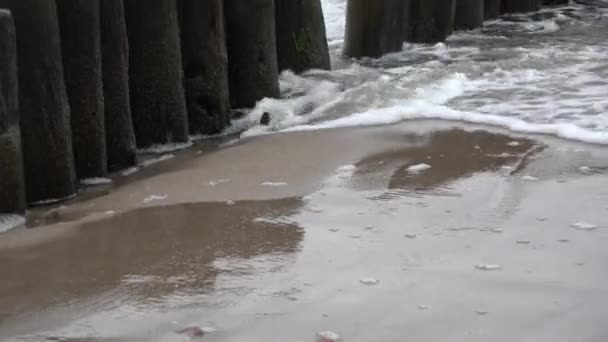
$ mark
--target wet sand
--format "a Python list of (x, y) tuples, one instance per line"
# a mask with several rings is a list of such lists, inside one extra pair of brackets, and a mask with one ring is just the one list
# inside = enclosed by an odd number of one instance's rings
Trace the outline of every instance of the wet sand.
[[(35, 209), (29, 217), (32, 227), (0, 235), (0, 341), (181, 341), (189, 339), (174, 332), (189, 326), (212, 327), (215, 331), (202, 337), (207, 341), (314, 341), (316, 331), (335, 331), (346, 341), (608, 341), (608, 290), (607, 284), (608, 236), (608, 150), (603, 147), (578, 144), (541, 136), (510, 135), (506, 132), (457, 124), (419, 121), (390, 126), (279, 134), (249, 139), (198, 154), (196, 148), (127, 178), (117, 174), (114, 185), (89, 192), (65, 206)], [(415, 174), (410, 167), (424, 163), (432, 167)]]

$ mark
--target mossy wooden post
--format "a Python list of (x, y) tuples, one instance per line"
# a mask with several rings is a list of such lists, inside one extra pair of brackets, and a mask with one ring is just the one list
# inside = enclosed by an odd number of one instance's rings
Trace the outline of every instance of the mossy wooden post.
[(308, 69), (330, 69), (330, 60), (323, 12), (320, 0), (275, 0), (277, 48), (279, 70), (291, 70), (298, 73)]
[(469, 30), (481, 27), (483, 26), (484, 18), (484, 0), (457, 0), (456, 5), (454, 28), (457, 30)]
[(435, 43), (443, 41), (453, 33), (455, 14), (456, 0), (413, 0), (412, 13), (413, 27), (413, 41), (419, 43)]
[(17, 35), (20, 122), (26, 186), (26, 196), (29, 203), (69, 197), (77, 191), (77, 184), (74, 165), (70, 124), (70, 112), (63, 74), (59, 28), (55, 0), (0, 0), (0, 8), (10, 9), (14, 18)]
[(224, 0), (225, 10), (230, 90), (231, 103), (234, 108), (242, 108), (253, 107), (260, 100), (266, 97), (279, 97), (278, 66), (276, 44), (275, 17), (275, 5), (274, 0)]
[(61, 39), (64, 75), (71, 112), (72, 139), (76, 171), (79, 178), (104, 177), (107, 173), (107, 157), (106, 150), (105, 129), (100, 32), (100, 7), (99, 0), (58, 0), (57, 5)]
[(357, 58), (362, 57), (379, 57), (387, 53), (401, 50), (403, 41), (403, 24), (404, 2), (400, 0), (348, 0), (347, 6), (345, 43), (344, 54), (348, 56)]
[(484, 0), (484, 19), (487, 20), (495, 19), (499, 17), (501, 9), (501, 0)]
[(106, 142), (108, 166), (109, 171), (115, 171), (130, 167), (136, 163), (136, 145), (131, 112), (129, 85), (129, 45), (127, 35), (123, 0), (100, 0), (101, 43), (103, 80), (105, 107)]
[(26, 209), (25, 191), (19, 122), (18, 85), (16, 43), (15, 29), (12, 16), (8, 10), (0, 10), (0, 214), (13, 213), (24, 214)]
[(216, 134), (224, 130), (230, 123), (230, 101), (228, 79), (228, 62), (225, 38), (223, 0), (178, 0), (181, 30), (182, 56), (184, 75), (184, 82), (188, 114), (190, 133), (195, 134)]
[(538, 11), (542, 6), (542, 0), (502, 0), (501, 5), (501, 13), (521, 13)]
[(130, 52), (129, 65), (131, 106), (137, 145), (142, 148), (148, 148), (155, 144), (182, 143), (189, 141), (187, 112), (183, 82), (183, 74), (177, 4), (176, 0), (124, 0)]

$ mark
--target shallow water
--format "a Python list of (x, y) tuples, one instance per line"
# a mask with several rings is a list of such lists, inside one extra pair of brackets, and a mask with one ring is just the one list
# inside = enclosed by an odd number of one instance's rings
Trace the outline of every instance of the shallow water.
[[(434, 45), (404, 45), (403, 52), (391, 54), (380, 59), (353, 61), (341, 57), (343, 41), (345, 0), (323, 0), (334, 71), (312, 71), (301, 77), (285, 71), (281, 78), (283, 100), (265, 99), (244, 119), (235, 123), (235, 130), (250, 128), (247, 134), (254, 135), (273, 131), (384, 124), (419, 118), (429, 118), (472, 122), (500, 126), (516, 131), (551, 134), (570, 139), (599, 144), (608, 144), (608, 42), (608, 1), (599, 0), (563, 7), (545, 9), (539, 13), (506, 17), (487, 23), (483, 29), (455, 34), (445, 43)], [(270, 128), (255, 125), (264, 112), (271, 112), (273, 117)]]

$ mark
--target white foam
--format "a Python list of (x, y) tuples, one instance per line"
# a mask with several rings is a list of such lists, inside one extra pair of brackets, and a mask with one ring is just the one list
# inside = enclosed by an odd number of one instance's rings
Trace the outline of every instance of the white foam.
[(267, 181), (262, 183), (261, 186), (272, 187), (281, 187), (286, 186), (289, 184), (285, 182), (275, 182)]
[(189, 142), (172, 143), (157, 145), (152, 145), (151, 147), (140, 149), (138, 149), (138, 153), (151, 154), (162, 154), (176, 151), (188, 148), (193, 145), (191, 141), (187, 141)]
[(174, 155), (172, 154), (165, 154), (157, 158), (154, 158), (143, 161), (140, 165), (143, 167), (148, 167), (155, 164), (174, 158)]
[(139, 171), (139, 168), (137, 167), (131, 167), (126, 169), (121, 172), (121, 175), (127, 177), (125, 176), (129, 176)]
[(167, 199), (168, 197), (168, 195), (164, 194), (162, 195), (151, 195), (146, 197), (143, 201), (144, 204), (148, 204), (152, 202), (158, 201), (162, 201)]
[(0, 214), (0, 233), (3, 233), (8, 231), (19, 227), (24, 225), (26, 221), (24, 217), (19, 215), (9, 214)]
[(99, 177), (95, 177), (97, 178), (87, 178), (80, 181), (81, 184), (87, 186), (92, 186), (107, 185), (112, 183), (112, 180), (107, 178)]

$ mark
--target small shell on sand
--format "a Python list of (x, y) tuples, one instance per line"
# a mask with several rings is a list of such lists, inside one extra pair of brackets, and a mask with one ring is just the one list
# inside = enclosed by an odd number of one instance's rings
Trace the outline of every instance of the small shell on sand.
[(184, 335), (192, 339), (195, 338), (202, 338), (205, 334), (204, 330), (199, 327), (193, 326), (191, 327), (187, 327), (176, 331), (177, 334)]
[(335, 342), (340, 340), (340, 335), (336, 333), (328, 331), (324, 331), (326, 332), (320, 332), (316, 334), (316, 342)]

